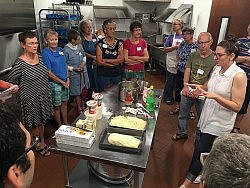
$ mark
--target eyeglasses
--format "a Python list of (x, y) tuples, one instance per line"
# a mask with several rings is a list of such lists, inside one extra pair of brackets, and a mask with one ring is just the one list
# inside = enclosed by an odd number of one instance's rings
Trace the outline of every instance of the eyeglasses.
[(211, 41), (209, 40), (210, 41), (198, 42), (199, 45), (206, 44), (207, 44)]
[(22, 158), (27, 155), (28, 152), (37, 146), (40, 142), (40, 138), (39, 137), (35, 137), (35, 142), (27, 149), (25, 151), (22, 155), (17, 158), (16, 162)]
[(26, 43), (27, 46), (35, 46), (40, 44), (37, 42), (33, 42), (31, 43)]
[(220, 58), (225, 55), (229, 55), (228, 54), (216, 53), (213, 55), (217, 58)]

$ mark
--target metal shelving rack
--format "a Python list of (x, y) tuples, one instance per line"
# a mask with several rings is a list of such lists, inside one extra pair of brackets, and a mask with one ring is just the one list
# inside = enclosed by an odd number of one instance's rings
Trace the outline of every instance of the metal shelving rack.
[(54, 8), (55, 6), (53, 3), (53, 8), (45, 9), (41, 9), (39, 12), (40, 33), (40, 37), (41, 39), (40, 44), (41, 52), (44, 47), (44, 39), (43, 35), (45, 30), (50, 28), (58, 32), (58, 46), (63, 47), (67, 44), (67, 35), (68, 31), (72, 28), (78, 30), (78, 25), (80, 21), (80, 12), (74, 8), (74, 5), (63, 5), (70, 7), (66, 10), (62, 5), (62, 8)]

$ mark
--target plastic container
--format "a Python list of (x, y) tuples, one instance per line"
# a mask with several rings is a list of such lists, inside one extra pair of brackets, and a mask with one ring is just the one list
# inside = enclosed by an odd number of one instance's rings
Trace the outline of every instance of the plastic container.
[(91, 101), (87, 101), (86, 105), (87, 104), (89, 114), (95, 114), (96, 113), (97, 101), (93, 100), (89, 100)]
[(145, 87), (144, 88), (142, 95), (142, 105), (145, 106), (146, 106), (146, 101), (148, 89), (149, 88)]
[(151, 84), (150, 88), (147, 93), (146, 104), (146, 109), (151, 113), (155, 111), (155, 95), (154, 86), (152, 85)]

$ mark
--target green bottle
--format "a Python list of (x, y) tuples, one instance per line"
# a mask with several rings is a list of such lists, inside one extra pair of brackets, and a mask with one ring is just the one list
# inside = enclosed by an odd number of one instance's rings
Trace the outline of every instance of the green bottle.
[(151, 84), (150, 88), (147, 93), (146, 104), (146, 108), (150, 113), (155, 111), (155, 95), (154, 86), (152, 85)]

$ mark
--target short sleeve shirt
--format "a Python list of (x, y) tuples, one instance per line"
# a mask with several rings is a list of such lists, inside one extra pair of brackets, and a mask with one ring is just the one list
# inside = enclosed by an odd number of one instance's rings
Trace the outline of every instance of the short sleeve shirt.
[(203, 85), (208, 79), (211, 72), (216, 64), (216, 63), (214, 59), (214, 53), (211, 53), (208, 57), (204, 58), (200, 57), (200, 55), (198, 51), (190, 54), (188, 62), (186, 66), (186, 68), (190, 68), (191, 70), (190, 74), (189, 83), (198, 84)]

